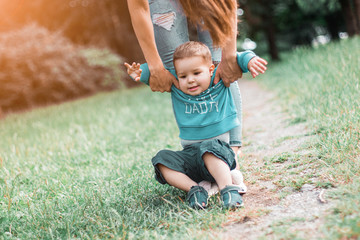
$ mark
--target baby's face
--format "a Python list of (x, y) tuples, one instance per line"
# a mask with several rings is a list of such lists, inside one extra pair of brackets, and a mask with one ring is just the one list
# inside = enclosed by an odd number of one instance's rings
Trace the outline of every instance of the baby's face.
[(176, 60), (174, 63), (179, 82), (180, 90), (187, 94), (195, 96), (205, 91), (209, 87), (214, 68), (214, 65), (210, 63), (200, 56), (193, 56), (195, 57), (190, 57)]

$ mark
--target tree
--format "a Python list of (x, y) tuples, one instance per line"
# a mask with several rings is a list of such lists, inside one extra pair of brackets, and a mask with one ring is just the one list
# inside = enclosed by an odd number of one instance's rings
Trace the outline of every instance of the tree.
[(341, 7), (338, 0), (319, 0), (315, 2), (310, 0), (296, 0), (296, 2), (299, 7), (300, 11), (302, 11), (306, 17), (313, 16), (312, 23), (321, 26), (325, 27), (330, 35), (332, 40), (339, 39), (339, 32), (344, 31), (343, 17), (341, 11)]
[(356, 18), (358, 29), (359, 31), (360, 29), (360, 0), (354, 0), (354, 10)]
[(276, 0), (255, 0), (253, 1), (240, 1), (240, 6), (243, 8), (246, 22), (250, 25), (250, 35), (254, 35), (258, 31), (263, 31), (265, 34), (267, 42), (269, 55), (271, 56), (272, 60), (279, 60), (279, 56), (276, 41), (276, 26), (274, 20), (274, 11), (273, 13), (274, 8), (273, 6)]
[(360, 0), (339, 0), (344, 18), (345, 20), (347, 31), (349, 36), (353, 36), (357, 34), (360, 34)]
[(266, 41), (268, 47), (268, 51), (272, 59), (278, 59), (278, 51), (288, 50), (295, 46), (302, 45), (310, 45), (318, 35), (330, 35), (332, 40), (339, 39), (339, 32), (345, 31), (345, 27), (344, 20), (339, 1), (349, 1), (354, 3), (350, 9), (358, 9), (360, 4), (360, 0), (289, 0), (240, 0), (240, 6), (244, 11), (244, 22), (249, 25), (247, 33), (252, 38), (259, 36), (259, 32), (263, 33), (263, 39), (255, 39), (255, 41)]
[(99, 1), (95, 0), (36, 0), (28, 1), (22, 0), (0, 1), (0, 31), (6, 31), (22, 27), (34, 21), (52, 31), (60, 31), (68, 38), (77, 44), (86, 45), (92, 45), (110, 48), (119, 54), (134, 61), (144, 60), (132, 28), (126, 0), (112, 1), (114, 0), (103, 0)]

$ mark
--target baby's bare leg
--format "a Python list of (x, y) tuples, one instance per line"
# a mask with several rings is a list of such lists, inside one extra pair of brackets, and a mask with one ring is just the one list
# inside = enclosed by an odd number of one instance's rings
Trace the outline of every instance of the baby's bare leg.
[(232, 185), (232, 180), (230, 172), (230, 167), (225, 162), (214, 155), (214, 154), (210, 153), (206, 153), (203, 155), (203, 159), (206, 167), (215, 180), (220, 190), (224, 188), (228, 185)]
[(169, 185), (173, 186), (181, 190), (188, 192), (190, 191), (191, 187), (197, 185), (197, 183), (191, 179), (186, 175), (185, 174), (171, 169), (161, 164), (158, 164), (158, 167), (163, 176)]
[(236, 167), (235, 169), (239, 170), (240, 168), (238, 161), (238, 154), (241, 153), (240, 147), (236, 146), (233, 146), (231, 147), (235, 154)]

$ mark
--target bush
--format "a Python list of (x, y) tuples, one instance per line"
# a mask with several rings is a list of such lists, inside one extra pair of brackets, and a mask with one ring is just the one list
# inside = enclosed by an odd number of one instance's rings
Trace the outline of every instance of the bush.
[(118, 1), (110, 0), (33, 0), (29, 1), (17, 0), (12, 1), (0, 1), (0, 12), (3, 13), (0, 19), (0, 32), (5, 31), (13, 30), (34, 22), (52, 31), (60, 30), (64, 36), (73, 42), (80, 45), (95, 46), (102, 48), (105, 47), (111, 49), (128, 61), (144, 62), (143, 55), (132, 27), (130, 17), (126, 0), (120, 0)]
[(110, 53), (108, 50), (92, 49), (85, 49), (75, 45), (65, 38), (58, 32), (53, 34), (46, 29), (34, 24), (30, 24), (19, 30), (3, 33), (0, 37), (0, 111), (6, 112), (26, 109), (36, 106), (60, 102), (95, 93), (95, 92), (114, 89), (120, 86), (120, 82), (121, 72), (119, 68), (121, 61), (120, 57)]

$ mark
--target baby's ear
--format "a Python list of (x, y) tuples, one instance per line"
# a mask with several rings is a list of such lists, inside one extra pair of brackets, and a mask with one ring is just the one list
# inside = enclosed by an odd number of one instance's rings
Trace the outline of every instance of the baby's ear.
[(212, 64), (209, 69), (210, 73), (211, 77), (212, 76), (215, 68), (215, 66), (216, 65)]

